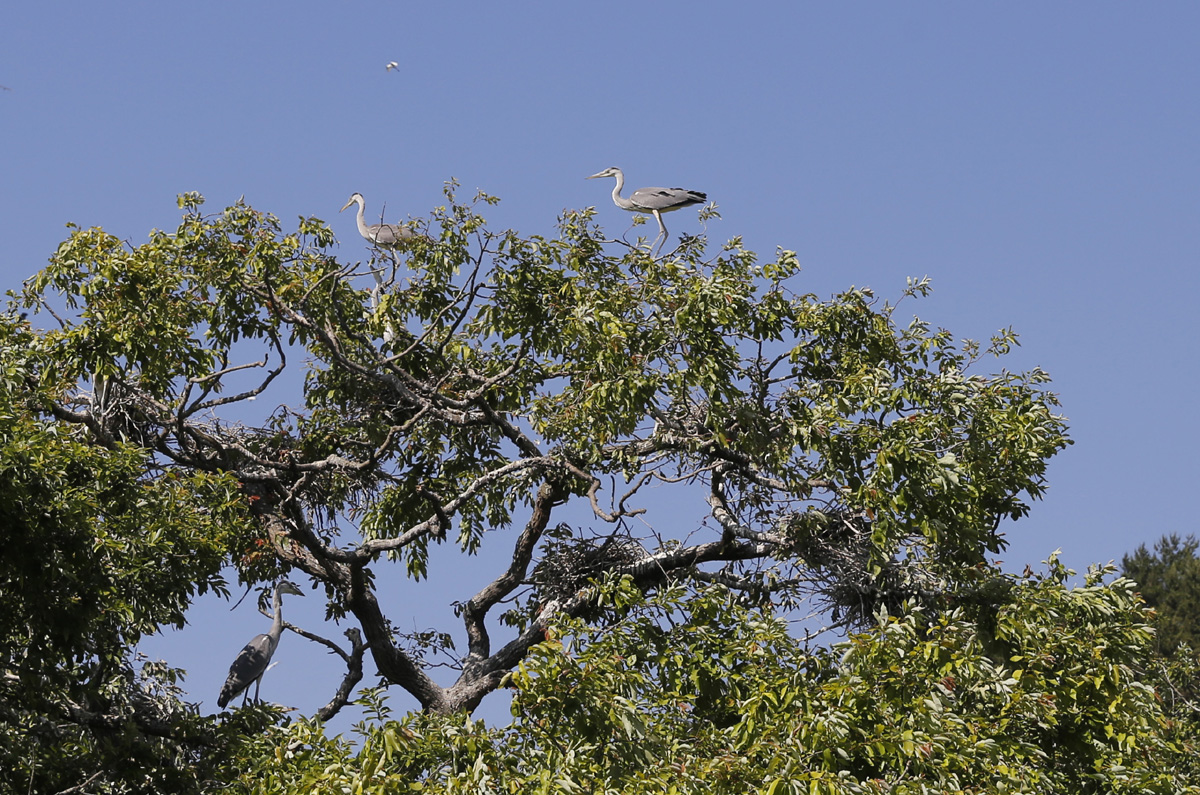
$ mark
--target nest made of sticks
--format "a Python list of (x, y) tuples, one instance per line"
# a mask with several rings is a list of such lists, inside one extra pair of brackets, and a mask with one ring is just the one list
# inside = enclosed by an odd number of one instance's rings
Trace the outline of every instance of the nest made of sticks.
[(787, 529), (792, 538), (797, 556), (808, 568), (819, 599), (837, 620), (853, 627), (862, 627), (873, 623), (880, 612), (897, 615), (914, 606), (935, 607), (947, 585), (918, 558), (902, 559), (893, 555), (880, 563), (880, 552), (873, 543), (871, 524), (867, 518), (847, 511), (793, 516)]
[(564, 525), (559, 525), (554, 536), (546, 544), (542, 557), (530, 576), (530, 582), (534, 587), (538, 601), (545, 603), (553, 600), (564, 601), (573, 597), (590, 582), (606, 573), (631, 564), (645, 557), (646, 553), (640, 544), (629, 535), (615, 534), (604, 537), (581, 538), (576, 536)]

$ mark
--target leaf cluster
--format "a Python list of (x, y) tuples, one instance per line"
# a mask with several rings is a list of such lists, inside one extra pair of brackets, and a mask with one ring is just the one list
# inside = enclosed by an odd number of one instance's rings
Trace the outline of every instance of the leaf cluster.
[(225, 591), (220, 573), (228, 531), (243, 519), (235, 487), (224, 477), (179, 471), (155, 478), (146, 451), (131, 445), (98, 446), (70, 426), (56, 424), (45, 407), (57, 396), (52, 385), (39, 383), (28, 353), (32, 336), (26, 323), (10, 315), (0, 321), (0, 548), (0, 586), (5, 608), (0, 618), (0, 782), (7, 791), (60, 791), (87, 781), (94, 791), (151, 791), (159, 787), (182, 792), (181, 766), (196, 761), (204, 732), (182, 701), (176, 672), (161, 665), (134, 665), (131, 651), (141, 638), (166, 626), (182, 627), (190, 601), (209, 590)]
[(1200, 554), (1200, 542), (1193, 536), (1182, 538), (1175, 534), (1163, 535), (1155, 544), (1152, 551), (1142, 544), (1134, 552), (1123, 557), (1121, 567), (1123, 574), (1137, 583), (1141, 595), (1148, 605), (1156, 611), (1156, 650), (1165, 657), (1173, 656), (1180, 645), (1187, 644), (1191, 649), (1200, 648)]
[(366, 792), (821, 793), (1196, 793), (1194, 757), (1174, 732), (1151, 683), (1138, 670), (1151, 642), (1146, 617), (1129, 580), (1102, 581), (1112, 570), (1094, 570), (1078, 588), (1066, 585), (1071, 573), (1051, 559), (1048, 572), (1010, 581), (995, 627), (987, 629), (961, 612), (929, 621), (919, 613), (889, 618), (831, 650), (806, 649), (777, 617), (745, 606), (725, 589), (713, 588), (689, 596), (676, 589), (663, 590), (647, 602), (629, 582), (610, 582), (603, 590), (626, 617), (601, 632), (571, 618), (558, 622), (554, 638), (536, 647), (507, 682), (514, 690), (513, 725), (495, 730), (459, 716), (416, 715), (370, 728), (359, 754), (308, 726), (297, 726), (276, 741), (289, 755), (241, 782), (246, 792), (336, 791), (340, 787)]

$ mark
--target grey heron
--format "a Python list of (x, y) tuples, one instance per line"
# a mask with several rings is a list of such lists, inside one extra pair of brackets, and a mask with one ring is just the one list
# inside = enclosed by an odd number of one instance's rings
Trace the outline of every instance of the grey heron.
[(616, 183), (612, 193), (613, 202), (620, 208), (634, 212), (644, 212), (652, 214), (658, 222), (661, 237), (665, 239), (668, 233), (662, 218), (663, 213), (702, 203), (707, 200), (707, 195), (702, 192), (678, 188), (647, 187), (638, 189), (628, 198), (622, 197), (620, 193), (624, 185), (624, 177), (621, 169), (613, 166), (586, 178), (589, 179), (615, 177)]
[[(361, 193), (355, 192), (339, 212), (342, 212), (353, 204), (358, 203), (358, 209), (356, 219), (358, 230), (361, 236), (379, 249), (396, 250), (420, 237), (427, 239), (405, 226), (401, 225), (379, 224), (368, 225), (365, 221), (365, 201)], [(379, 270), (371, 271), (377, 286), (372, 290), (372, 309), (378, 309), (381, 294), (386, 285)], [(384, 341), (390, 343), (394, 337), (394, 333), (390, 328), (384, 330)]]
[(407, 227), (402, 225), (380, 224), (367, 225), (365, 219), (365, 202), (363, 196), (356, 192), (349, 199), (339, 212), (342, 212), (353, 204), (358, 203), (358, 208), (356, 220), (359, 233), (366, 240), (379, 248), (386, 249), (395, 249), (417, 238), (417, 234)]
[(233, 699), (244, 691), (248, 699), (248, 688), (251, 683), (255, 683), (255, 701), (259, 701), (259, 689), (262, 677), (268, 668), (274, 652), (278, 645), (282, 631), (282, 594), (305, 595), (295, 584), (284, 581), (275, 586), (273, 597), (273, 619), (269, 633), (257, 635), (242, 649), (230, 667), (229, 673), (218, 698), (218, 706), (223, 709)]

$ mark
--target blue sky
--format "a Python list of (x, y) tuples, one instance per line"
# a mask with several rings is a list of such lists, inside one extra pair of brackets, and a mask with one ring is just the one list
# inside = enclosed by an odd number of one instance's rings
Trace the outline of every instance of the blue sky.
[[(612, 182), (582, 179), (612, 164), (623, 168), (630, 186), (676, 185), (708, 192), (723, 216), (707, 227), (714, 243), (736, 235), (767, 257), (779, 246), (797, 251), (804, 268), (794, 287), (825, 296), (857, 284), (894, 299), (910, 276), (931, 276), (935, 294), (904, 309), (961, 336), (981, 338), (1012, 324), (1024, 343), (1004, 366), (1049, 370), (1077, 442), (1050, 467), (1051, 492), (1028, 519), (1010, 527), (1006, 565), (1015, 571), (1060, 547), (1072, 567), (1108, 561), (1166, 532), (1190, 533), (1200, 441), (1194, 323), (1200, 232), (1200, 6), (1193, 3), (711, 3), (664, 0), (654, 3), (21, 3), (6, 10), (0, 38), (0, 191), (0, 289), (13, 289), (43, 265), (72, 223), (103, 228), (136, 243), (177, 223), (176, 194), (199, 190), (216, 209), (241, 197), (289, 223), (312, 214), (333, 224), (348, 260), (366, 255), (349, 213), (337, 215), (350, 192), (361, 191), (374, 218), (386, 202), (388, 220), (427, 213), (451, 177), (503, 198), (487, 215), (493, 226), (549, 235), (561, 210), (595, 205), (610, 234), (626, 231), (630, 218), (608, 200)], [(246, 604), (233, 613), (220, 601), (197, 609), (190, 627), (148, 646), (189, 671), (188, 686), (208, 710), (236, 649), (266, 623)], [(315, 646), (288, 636), (287, 655), (263, 694), (310, 712), (331, 693), (336, 669)], [(444, 568), (469, 584), (410, 591), (427, 604), (462, 597), (482, 584), (487, 568), (455, 567)], [(310, 597), (288, 617), (319, 624), (322, 605)], [(693, 212), (667, 217), (673, 235), (700, 230)]]

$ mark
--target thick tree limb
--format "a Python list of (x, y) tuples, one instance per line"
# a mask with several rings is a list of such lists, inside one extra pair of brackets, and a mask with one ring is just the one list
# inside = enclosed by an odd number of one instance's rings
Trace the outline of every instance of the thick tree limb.
[(351, 643), (351, 652), (347, 655), (338, 650), (346, 661), (348, 670), (332, 699), (315, 714), (319, 720), (327, 721), (336, 715), (349, 701), (357, 684), (363, 679), (363, 656), (369, 644), (362, 641), (362, 636), (357, 628), (351, 628), (346, 631), (346, 635)]
[(461, 611), (468, 638), (468, 655), (464, 665), (463, 678), (476, 676), (476, 669), (490, 654), (490, 643), (485, 620), (490, 609), (516, 589), (526, 576), (536, 546), (549, 522), (553, 508), (562, 498), (561, 490), (547, 481), (539, 487), (532, 514), (514, 547), (512, 559), (507, 570), (499, 577), (466, 602)]

